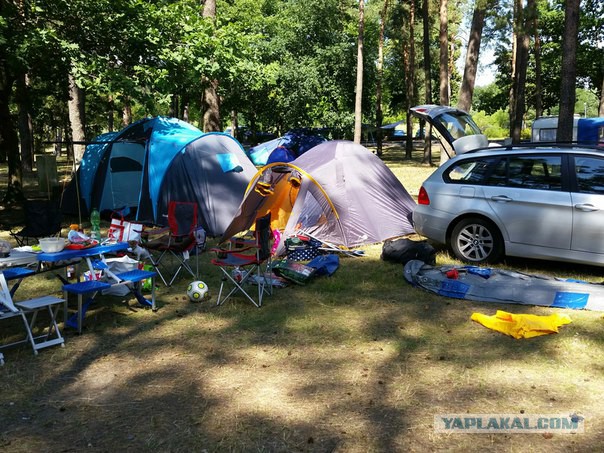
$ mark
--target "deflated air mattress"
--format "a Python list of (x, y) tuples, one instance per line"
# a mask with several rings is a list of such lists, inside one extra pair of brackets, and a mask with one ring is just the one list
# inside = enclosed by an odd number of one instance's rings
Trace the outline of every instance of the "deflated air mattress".
[(574, 280), (568, 280), (522, 273), (508, 270), (470, 266), (430, 266), (419, 260), (411, 260), (404, 267), (404, 275), (406, 280), (413, 285), (443, 296), (477, 301), (507, 303), (552, 307), (604, 311), (604, 285), (596, 284)]

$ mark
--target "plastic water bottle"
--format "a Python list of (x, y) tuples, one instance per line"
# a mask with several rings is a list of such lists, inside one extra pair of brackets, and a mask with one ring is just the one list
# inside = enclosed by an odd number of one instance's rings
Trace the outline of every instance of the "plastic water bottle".
[(93, 209), (91, 213), (90, 221), (91, 223), (91, 232), (90, 237), (93, 241), (94, 240), (100, 241), (101, 237), (100, 226), (100, 215), (98, 210), (97, 209)]

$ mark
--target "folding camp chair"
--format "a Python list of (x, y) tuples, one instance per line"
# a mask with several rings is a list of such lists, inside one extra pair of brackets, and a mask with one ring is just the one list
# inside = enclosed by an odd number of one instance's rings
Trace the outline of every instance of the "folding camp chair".
[[(64, 340), (57, 324), (56, 317), (60, 306), (64, 306), (65, 300), (54, 296), (44, 296), (18, 302), (13, 302), (13, 295), (20, 282), (24, 277), (34, 274), (33, 269), (21, 268), (10, 268), (0, 272), (0, 320), (9, 319), (15, 317), (21, 318), (26, 332), (25, 338), (11, 343), (2, 345), (1, 348), (29, 342), (36, 356), (39, 350), (54, 345), (64, 346)], [(8, 287), (8, 280), (18, 280), (12, 289)], [(47, 317), (38, 317), (39, 312), (47, 312)]]
[[(257, 307), (261, 307), (264, 294), (272, 294), (272, 276), (266, 276), (270, 268), (271, 252), (271, 242), (272, 235), (270, 221), (272, 216), (269, 214), (256, 220), (253, 242), (233, 238), (229, 243), (229, 248), (216, 248), (212, 249), (218, 256), (210, 261), (221, 269), (223, 276), (216, 305), (221, 305), (232, 296), (239, 292), (249, 300)], [(257, 287), (257, 299), (245, 290), (245, 284), (253, 282)], [(229, 284), (233, 287), (223, 298), (222, 296), (225, 284)]]
[[(189, 264), (190, 253), (197, 245), (196, 231), (197, 227), (197, 204), (190, 202), (184, 202), (170, 201), (168, 205), (168, 227), (143, 230), (142, 235), (143, 242), (142, 246), (150, 252), (150, 262), (166, 286), (171, 286), (179, 274), (183, 269), (193, 277), (197, 276)], [(170, 270), (171, 263), (167, 262), (170, 257), (177, 259), (177, 266), (175, 270)], [(164, 274), (173, 273), (169, 283)]]
[(25, 215), (25, 227), (19, 231), (10, 233), (19, 246), (27, 245), (31, 239), (35, 239), (50, 236), (59, 235), (61, 231), (61, 213), (57, 201), (44, 199), (42, 200), (27, 200), (24, 205)]

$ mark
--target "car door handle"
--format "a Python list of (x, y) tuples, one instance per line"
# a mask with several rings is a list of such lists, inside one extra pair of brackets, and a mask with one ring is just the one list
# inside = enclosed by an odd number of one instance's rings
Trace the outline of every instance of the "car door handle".
[(597, 211), (600, 209), (595, 206), (591, 204), (578, 204), (574, 206), (576, 207), (575, 208), (582, 211), (589, 212)]
[(513, 199), (507, 196), (503, 195), (498, 195), (500, 196), (492, 196), (491, 199), (492, 201), (501, 202), (509, 202), (513, 201)]

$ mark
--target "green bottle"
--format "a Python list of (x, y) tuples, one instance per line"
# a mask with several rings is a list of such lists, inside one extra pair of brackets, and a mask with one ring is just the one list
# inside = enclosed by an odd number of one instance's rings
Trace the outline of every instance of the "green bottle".
[(93, 209), (91, 213), (90, 221), (91, 225), (91, 232), (90, 237), (93, 241), (94, 240), (100, 241), (101, 237), (100, 226), (100, 215), (98, 210), (97, 209)]

